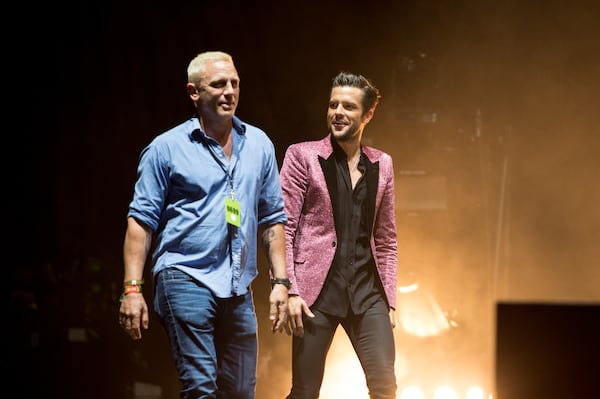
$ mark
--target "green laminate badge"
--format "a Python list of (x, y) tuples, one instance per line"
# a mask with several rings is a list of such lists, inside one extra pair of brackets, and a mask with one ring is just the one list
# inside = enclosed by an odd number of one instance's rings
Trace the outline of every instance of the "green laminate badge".
[(237, 227), (240, 227), (241, 218), (240, 207), (240, 203), (237, 201), (227, 197), (225, 202), (226, 218), (227, 223), (231, 224)]

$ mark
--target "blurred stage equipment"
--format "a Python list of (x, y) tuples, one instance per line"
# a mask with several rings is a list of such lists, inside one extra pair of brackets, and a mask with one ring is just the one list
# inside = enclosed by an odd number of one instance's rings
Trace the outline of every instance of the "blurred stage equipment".
[(415, 273), (409, 272), (399, 279), (400, 283), (398, 290), (397, 308), (396, 310), (400, 324), (406, 333), (419, 337), (426, 337), (438, 335), (448, 330), (455, 325), (449, 319), (436, 300), (432, 293), (420, 285)]
[(496, 387), (498, 399), (522, 399), (527, 398), (560, 399), (582, 399), (600, 398), (600, 391), (598, 362), (600, 358), (600, 304), (517, 303), (497, 303)]

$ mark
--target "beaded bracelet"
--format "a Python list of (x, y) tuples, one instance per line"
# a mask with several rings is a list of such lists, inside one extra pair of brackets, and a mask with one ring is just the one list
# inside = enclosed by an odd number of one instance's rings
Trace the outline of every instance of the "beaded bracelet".
[(144, 281), (143, 279), (139, 280), (129, 280), (124, 282), (123, 285), (123, 291), (119, 299), (119, 302), (122, 302), (125, 296), (131, 293), (142, 293), (142, 285)]
[(144, 279), (143, 278), (141, 279), (136, 279), (125, 281), (123, 284), (123, 286), (132, 285), (141, 285), (144, 283)]

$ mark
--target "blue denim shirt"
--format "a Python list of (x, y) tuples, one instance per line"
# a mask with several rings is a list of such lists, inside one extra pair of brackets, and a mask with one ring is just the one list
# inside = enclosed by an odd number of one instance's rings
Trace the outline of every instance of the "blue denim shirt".
[[(150, 227), (154, 233), (152, 260), (152, 276), (167, 267), (175, 267), (184, 271), (212, 290), (218, 298), (245, 294), (251, 282), (257, 275), (257, 226), (287, 222), (279, 178), (274, 146), (265, 132), (234, 117), (232, 157), (228, 160), (219, 144), (202, 132), (198, 118), (193, 118), (157, 136), (141, 153), (133, 198), (129, 206), (128, 215)], [(233, 198), (241, 203), (241, 224), (239, 228), (227, 223), (225, 213), (225, 199), (232, 196), (233, 183)]]

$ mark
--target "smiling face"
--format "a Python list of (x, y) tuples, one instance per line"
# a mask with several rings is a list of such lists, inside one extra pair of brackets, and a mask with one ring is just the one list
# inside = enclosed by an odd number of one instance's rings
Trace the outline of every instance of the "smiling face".
[(362, 101), (363, 92), (360, 88), (348, 86), (337, 86), (332, 88), (329, 103), (327, 114), (327, 123), (328, 129), (337, 141), (342, 141), (361, 140), (363, 129), (373, 116), (373, 110), (364, 111)]
[(240, 89), (239, 85), (240, 81), (236, 68), (232, 62), (224, 60), (207, 60), (205, 66), (205, 70), (200, 74), (198, 83), (193, 86), (194, 90), (190, 94), (201, 116), (208, 119), (221, 118), (231, 119), (234, 115), (239, 101)]

